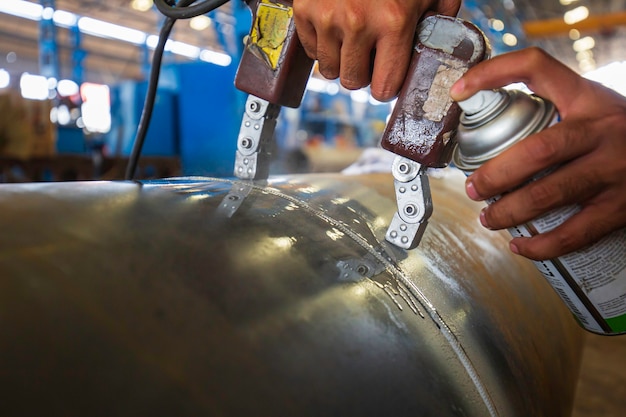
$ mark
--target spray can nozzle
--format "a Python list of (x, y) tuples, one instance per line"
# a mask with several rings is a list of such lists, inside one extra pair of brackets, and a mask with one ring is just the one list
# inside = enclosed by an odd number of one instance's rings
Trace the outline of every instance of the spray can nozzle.
[(458, 145), (452, 158), (456, 166), (467, 172), (472, 171), (516, 142), (535, 132), (543, 129), (554, 119), (555, 111), (554, 107), (551, 103), (536, 96), (516, 90), (497, 89), (480, 91), (468, 99), (457, 103), (463, 111), (457, 133), (457, 141)]
[(479, 118), (483, 119), (487, 115), (494, 112), (503, 107), (508, 100), (508, 95), (505, 91), (497, 89), (498, 90), (481, 90), (466, 100), (460, 101), (458, 103), (464, 113), (465, 119), (470, 120)]

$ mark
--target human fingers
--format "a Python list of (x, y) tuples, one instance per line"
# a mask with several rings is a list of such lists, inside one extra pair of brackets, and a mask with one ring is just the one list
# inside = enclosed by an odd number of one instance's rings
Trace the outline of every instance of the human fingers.
[(457, 101), (465, 100), (480, 90), (500, 88), (515, 82), (523, 82), (536, 94), (553, 102), (557, 107), (562, 116), (567, 116), (569, 108), (579, 101), (581, 89), (585, 87), (586, 81), (572, 70), (539, 48), (532, 47), (517, 51), (503, 54), (482, 62), (472, 68), (451, 87), (450, 94), (453, 99)]
[(313, 59), (317, 59), (317, 33), (314, 22), (315, 17), (318, 12), (318, 7), (324, 7), (324, 0), (317, 2), (314, 0), (293, 0), (293, 16), (296, 27), (297, 34), (300, 41), (308, 56)]
[(620, 197), (611, 193), (605, 193), (585, 205), (582, 210), (554, 229), (548, 232), (538, 234), (529, 238), (515, 238), (510, 241), (510, 248), (512, 252), (531, 259), (538, 260), (552, 259), (584, 248), (602, 239), (611, 233), (622, 233), (622, 237), (626, 226), (626, 205), (622, 198), (619, 204), (615, 204), (615, 197)]
[(343, 37), (341, 46), (339, 75), (341, 85), (348, 89), (353, 90), (361, 88), (370, 84), (371, 74), (371, 64), (375, 47), (376, 28), (378, 23), (375, 17), (367, 17), (370, 11), (367, 6), (367, 2), (363, 2), (358, 4), (347, 3), (342, 16), (343, 24)]
[[(305, 0), (294, 0), (294, 20), (298, 37), (307, 55), (312, 59), (316, 59), (317, 55), (317, 34), (315, 27), (312, 23), (306, 7), (307, 1)], [(302, 6), (302, 11), (298, 8)]]
[(626, 226), (626, 141), (626, 100), (621, 99), (625, 105), (621, 112), (610, 112), (602, 118), (562, 122), (551, 129), (556, 136), (566, 136), (568, 133), (559, 133), (557, 127), (574, 133), (580, 138), (588, 137), (581, 146), (576, 144), (582, 141), (573, 139), (572, 154), (581, 153), (562, 164), (554, 171), (536, 181), (532, 181), (507, 194), (481, 212), (481, 223), (490, 229), (510, 228), (530, 221), (560, 207), (578, 205), (583, 210), (553, 231), (545, 232), (540, 230), (542, 237), (537, 236), (530, 239), (513, 239), (511, 249), (515, 252), (532, 259), (546, 259), (579, 249), (598, 240), (612, 231)]
[(414, 0), (412, 1), (396, 2), (390, 1), (385, 4), (384, 10), (376, 14), (374, 27), (375, 49), (375, 58), (373, 63), (370, 89), (373, 97), (381, 101), (386, 101), (396, 97), (406, 77), (413, 49), (415, 32), (419, 20), (423, 16), (434, 13), (452, 16), (457, 14), (461, 4), (460, 0), (448, 0), (430, 1)]
[(574, 159), (591, 151), (596, 144), (590, 138), (593, 123), (589, 124), (584, 121), (564, 121), (524, 139), (515, 144), (484, 164), (467, 178), (466, 187), (469, 197), (475, 200), (484, 200), (511, 190), (521, 185), (534, 175), (542, 171)]
[(328, 79), (335, 79), (340, 76), (341, 54), (342, 42), (340, 38), (335, 35), (332, 31), (325, 30), (326, 25), (317, 31), (317, 42), (316, 57), (318, 64), (318, 68), (321, 75)]
[(373, 97), (378, 100), (383, 101), (387, 101), (395, 97), (398, 93), (406, 77), (410, 61), (413, 48), (415, 30), (419, 16), (415, 15), (412, 19), (406, 20), (402, 22), (397, 21), (393, 22), (394, 17), (388, 16), (389, 22), (387, 26), (390, 28), (380, 35), (376, 41), (376, 47), (375, 58), (373, 64), (370, 90)]
[(481, 212), (480, 219), (483, 225), (491, 229), (501, 229), (508, 228), (525, 223), (559, 207), (589, 201), (597, 195), (610, 188), (612, 182), (620, 176), (620, 172), (612, 172), (601, 164), (612, 162), (611, 155), (604, 156), (602, 150), (597, 150), (594, 142), (590, 141), (585, 144), (571, 147), (575, 149), (568, 155), (576, 155), (571, 157), (569, 162), (558, 164), (536, 175), (530, 180), (524, 180), (521, 185), (509, 192), (497, 192), (503, 196), (488, 206)]
[(340, 27), (336, 24), (337, 11), (342, 7), (342, 3), (336, 3), (330, 0), (294, 0), (293, 4), (294, 14), (294, 19), (299, 40), (309, 57), (318, 61), (318, 67), (321, 74), (328, 79), (334, 79), (339, 77), (340, 55), (343, 34)]
[(369, 85), (371, 69), (370, 63), (372, 51), (374, 47), (373, 37), (368, 34), (373, 31), (372, 26), (368, 19), (373, 15), (372, 9), (376, 4), (371, 0), (346, 0), (339, 2), (332, 0), (294, 0), (294, 17), (299, 38), (308, 56), (318, 61), (319, 72), (326, 78), (331, 79), (340, 78), (343, 85), (348, 88), (354, 89)]
[(458, 14), (461, 4), (461, 0), (436, 0), (432, 1), (431, 0), (430, 9), (436, 13), (448, 16), (455, 16)]
[(343, 86), (350, 89), (362, 88), (371, 82), (373, 97), (383, 100), (389, 100), (396, 95), (406, 75), (412, 49), (413, 39), (418, 20), (428, 9), (444, 14), (456, 14), (460, 5), (460, 0), (385, 0), (344, 0), (340, 2), (328, 0), (294, 0), (294, 16), (299, 37), (308, 55), (318, 61), (318, 67), (322, 75), (328, 78), (339, 78)]
[[(568, 69), (562, 71), (562, 65), (558, 61), (554, 68), (550, 66), (554, 59), (548, 59), (542, 76), (545, 84), (563, 84), (563, 90), (574, 90), (574, 96), (564, 103), (556, 106), (562, 121), (551, 127), (516, 144), (481, 167), (468, 178), (466, 185), (469, 196), (474, 199), (485, 199), (519, 186), (526, 179), (542, 170), (574, 159), (589, 152), (596, 147), (607, 149), (612, 147), (617, 149), (603, 151), (606, 159), (623, 154), (626, 129), (626, 101), (624, 97), (598, 84), (571, 73)], [(508, 75), (496, 82), (505, 82), (519, 80)], [(514, 62), (504, 59), (498, 64), (507, 63), (506, 68), (512, 67)], [(497, 75), (489, 75), (488, 80), (498, 79)], [(533, 67), (540, 63), (542, 59), (536, 59)], [(514, 72), (516, 77), (526, 72)], [(565, 101), (564, 94), (557, 101)], [(527, 54), (515, 54), (521, 58)], [(599, 161), (600, 165), (607, 162)], [(512, 72), (507, 69), (502, 72)]]
[(327, 56), (319, 56), (321, 44), (333, 42), (333, 38), (341, 38), (339, 69), (340, 84), (349, 89), (363, 88), (371, 83), (372, 93), (375, 98), (385, 100), (393, 98), (397, 93), (405, 77), (412, 49), (414, 35), (418, 20), (426, 6), (422, 0), (403, 1), (391, 0), (386, 1), (372, 0), (346, 0), (334, 8), (334, 25), (324, 29), (324, 33), (330, 33), (325, 39), (318, 29), (318, 60), (320, 68), (326, 66), (326, 60), (331, 61)]
[[(528, 221), (556, 208), (575, 204), (582, 207), (582, 211), (555, 229), (530, 238), (516, 238), (511, 243), (511, 250), (533, 259), (545, 259), (563, 254), (583, 247), (598, 240), (612, 231), (622, 228), (626, 225), (626, 157), (626, 98), (591, 81), (584, 79), (538, 49), (532, 49), (504, 55), (484, 62), (467, 72), (451, 90), (451, 96), (456, 100), (462, 100), (482, 89), (496, 88), (518, 81), (524, 82), (537, 94), (552, 101), (556, 105), (562, 121), (554, 126), (525, 139), (481, 167), (468, 178), (466, 186), (469, 197), (479, 200), (513, 190), (481, 212), (481, 223), (492, 229), (512, 227)], [(537, 181), (525, 183), (528, 178), (551, 166), (558, 166), (557, 170)]]
[[(603, 116), (587, 120), (589, 141), (595, 145), (590, 152), (568, 163), (563, 167), (568, 169), (571, 180), (581, 188), (578, 197), (570, 196), (568, 200), (577, 203), (583, 209), (554, 230), (527, 239), (523, 238), (514, 239), (511, 243), (511, 250), (532, 259), (547, 259), (580, 249), (599, 240), (609, 234), (626, 227), (626, 151), (626, 98), (615, 95), (608, 95), (614, 102), (604, 101)], [(596, 89), (603, 92), (599, 85)]]

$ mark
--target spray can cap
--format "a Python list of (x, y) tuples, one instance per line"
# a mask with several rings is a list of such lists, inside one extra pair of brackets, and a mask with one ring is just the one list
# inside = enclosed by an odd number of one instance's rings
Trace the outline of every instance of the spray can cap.
[(467, 99), (457, 102), (463, 111), (467, 116), (479, 113), (489, 112), (500, 104), (506, 97), (506, 93), (500, 90), (481, 90)]
[(527, 94), (521, 91), (497, 89), (481, 91), (470, 98), (457, 104), (463, 109), (457, 134), (457, 141), (458, 145), (454, 152), (453, 159), (455, 165), (466, 171), (472, 171), (485, 162), (520, 140), (531, 134), (543, 129), (554, 119), (555, 111), (554, 107), (551, 103), (536, 96)]

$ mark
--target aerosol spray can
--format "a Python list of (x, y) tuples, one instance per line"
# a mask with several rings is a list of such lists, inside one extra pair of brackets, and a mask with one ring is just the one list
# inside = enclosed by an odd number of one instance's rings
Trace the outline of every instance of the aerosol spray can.
[[(611, 234), (593, 245), (555, 259), (533, 262), (569, 308), (581, 326), (592, 332), (605, 335), (626, 334), (626, 227)], [(453, 163), (468, 175), (483, 164), (520, 140), (557, 122), (558, 116), (553, 104), (537, 96), (514, 90), (491, 90), (480, 92), (466, 101), (459, 103), (463, 111), (457, 136), (458, 145), (453, 154)], [(508, 229), (514, 237), (528, 237), (554, 229), (580, 210), (580, 206), (574, 205), (554, 210), (525, 224)], [(550, 173), (554, 168), (540, 173), (529, 181), (536, 180)], [(496, 202), (497, 197), (487, 203)]]

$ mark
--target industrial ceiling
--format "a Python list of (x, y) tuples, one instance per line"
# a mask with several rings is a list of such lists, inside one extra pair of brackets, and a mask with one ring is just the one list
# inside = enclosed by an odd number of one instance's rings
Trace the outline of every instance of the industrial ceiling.
[[(497, 54), (529, 45), (539, 45), (576, 70), (582, 72), (594, 66), (599, 67), (613, 62), (626, 60), (626, 0), (465, 0), (462, 16), (478, 24), (487, 32)], [(86, 81), (112, 83), (125, 79), (139, 79), (146, 75), (146, 51), (131, 43), (85, 35), (81, 39), (81, 49), (87, 53), (84, 61)], [(37, 73), (39, 50), (38, 42), (39, 22), (0, 12), (0, 67), (16, 74), (26, 71)], [(162, 18), (154, 8), (145, 12), (134, 10), (131, 6), (132, 0), (55, 0), (56, 9), (140, 30), (149, 34), (157, 34)], [(220, 8), (222, 12), (216, 17), (224, 20), (201, 31), (191, 29), (188, 21), (177, 21), (171, 39), (215, 51), (224, 51), (224, 39), (218, 35), (217, 30), (227, 30), (232, 23), (232, 6), (231, 2)], [(71, 34), (68, 28), (58, 28), (57, 33), (61, 77), (71, 77)], [(568, 25), (563, 20), (564, 12), (586, 5), (590, 15), (580, 22)], [(573, 47), (575, 40), (593, 36), (594, 47), (583, 54), (576, 52)], [(516, 35), (516, 44), (511, 46), (502, 43), (502, 35), (508, 31)], [(496, 21), (503, 22), (504, 29), (493, 26)], [(184, 60), (189, 58), (173, 56), (168, 59)], [(6, 4), (15, 0), (2, 0)]]

